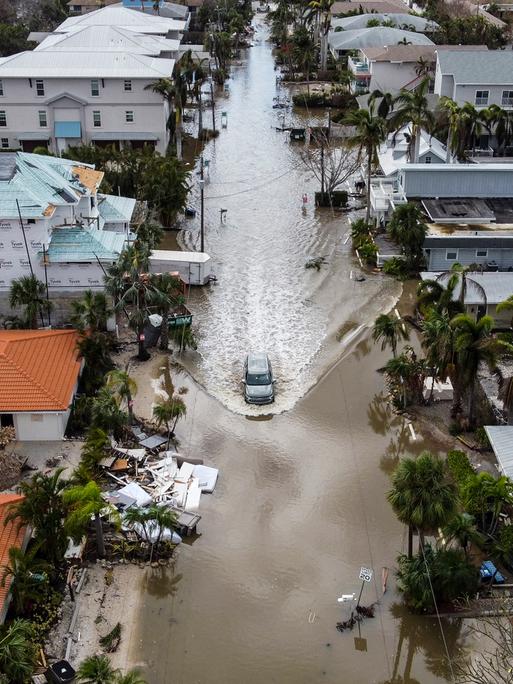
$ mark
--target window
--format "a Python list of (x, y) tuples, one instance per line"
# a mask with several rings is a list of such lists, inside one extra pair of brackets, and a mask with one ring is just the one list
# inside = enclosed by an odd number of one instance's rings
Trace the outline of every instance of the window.
[(0, 110), (0, 127), (6, 127), (7, 125), (6, 114), (5, 110)]
[(4, 81), (0, 80), (0, 96), (3, 96), (4, 95), (3, 82)]
[(43, 415), (41, 414), (31, 414), (31, 421), (34, 422), (43, 422)]
[(0, 140), (1, 148), (5, 149), (8, 148), (9, 148), (9, 139), (7, 138), (1, 138)]
[(47, 127), (47, 116), (46, 111), (40, 111), (38, 112), (39, 120), (39, 126), (42, 127)]
[(99, 86), (99, 81), (98, 79), (94, 79), (92, 80), (91, 81), (91, 96), (95, 96), (96, 97), (100, 95)]
[(126, 123), (133, 123), (134, 121), (134, 112), (131, 110), (127, 111), (125, 111), (125, 119)]
[(487, 90), (479, 90), (477, 91), (476, 92), (475, 101), (475, 105), (478, 106), (484, 106), (488, 105), (489, 91)]
[(27, 219), (27, 224), (35, 224), (36, 222), (36, 220), (34, 219)]
[(101, 127), (101, 115), (100, 111), (93, 111), (93, 126), (96, 127)]
[(488, 256), (488, 250), (486, 249), (477, 249), (476, 252), (476, 258), (487, 258)]
[(35, 81), (36, 87), (36, 95), (39, 96), (43, 96), (45, 95), (44, 82), (43, 80), (37, 80)]
[(458, 251), (456, 250), (446, 250), (446, 260), (449, 261), (456, 261), (458, 257)]
[(513, 106), (513, 91), (511, 90), (506, 90), (502, 91), (502, 99), (501, 104), (504, 106)]
[(431, 164), (432, 162), (432, 157), (428, 155), (428, 156), (425, 157), (425, 163), (427, 164)]
[(131, 92), (132, 90), (132, 81), (127, 79), (125, 79), (124, 82), (124, 91), (127, 92)]

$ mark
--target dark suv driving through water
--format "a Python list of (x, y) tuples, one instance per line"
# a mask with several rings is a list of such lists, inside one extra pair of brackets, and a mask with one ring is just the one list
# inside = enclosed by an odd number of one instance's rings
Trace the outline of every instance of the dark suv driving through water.
[(244, 370), (245, 399), (247, 403), (258, 404), (267, 404), (274, 402), (274, 382), (272, 372), (271, 364), (267, 355), (263, 353), (250, 353), (246, 358)]

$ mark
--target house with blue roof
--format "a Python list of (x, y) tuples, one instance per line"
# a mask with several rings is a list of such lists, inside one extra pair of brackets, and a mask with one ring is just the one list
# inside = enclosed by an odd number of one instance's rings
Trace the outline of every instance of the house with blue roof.
[(98, 191), (104, 174), (91, 165), (60, 158), (21, 152), (0, 153), (0, 294), (8, 292), (13, 280), (32, 272), (43, 282), (47, 283), (50, 295), (79, 296), (87, 289), (103, 290), (103, 277), (105, 269), (116, 262), (129, 237), (130, 224), (136, 203), (134, 199), (102, 194)]

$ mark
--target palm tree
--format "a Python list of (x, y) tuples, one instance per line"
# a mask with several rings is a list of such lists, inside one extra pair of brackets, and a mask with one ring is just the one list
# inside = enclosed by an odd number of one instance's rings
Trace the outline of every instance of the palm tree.
[(503, 109), (497, 105), (493, 104), (486, 110), (480, 112), (490, 133), (494, 133), (497, 140), (498, 148), (498, 152), (503, 154), (506, 147), (511, 146), (513, 138), (513, 116), (511, 111)]
[(388, 231), (391, 237), (401, 248), (410, 267), (418, 268), (423, 261), (423, 247), (427, 230), (422, 211), (416, 203), (410, 202), (406, 202), (408, 203), (397, 206), (393, 213), (392, 217), (388, 226)]
[(420, 139), (421, 130), (423, 129), (430, 133), (433, 128), (435, 121), (434, 115), (430, 108), (427, 96), (430, 78), (425, 78), (414, 91), (410, 91), (402, 90), (395, 100), (395, 105), (397, 108), (391, 118), (390, 125), (392, 129), (398, 130), (407, 124), (411, 124), (411, 136), (410, 157), (414, 163), (418, 163), (419, 159)]
[(469, 149), (475, 150), (475, 147), (477, 138), (482, 134), (484, 125), (486, 121), (486, 116), (481, 111), (477, 110), (473, 104), (466, 102), (461, 108), (460, 114), (461, 124), (461, 132), (462, 140), (464, 145), (463, 150), (465, 151)]
[(111, 338), (104, 333), (97, 332), (92, 334), (81, 336), (77, 343), (77, 348), (80, 356), (84, 361), (84, 367), (81, 380), (86, 395), (91, 396), (103, 385), (105, 374), (115, 367), (110, 354), (113, 346)]
[(15, 546), (8, 550), (9, 563), (1, 567), (2, 573), (0, 585), (4, 588), (8, 579), (12, 582), (12, 596), (16, 615), (20, 617), (26, 614), (30, 605), (41, 598), (44, 586), (48, 583), (48, 573), (51, 568), (50, 564), (36, 557), (39, 550), (38, 546), (34, 546), (30, 551), (25, 552)]
[[(153, 406), (153, 416), (155, 419), (158, 427), (165, 424), (168, 434), (168, 445), (176, 427), (178, 420), (186, 415), (187, 409), (184, 401), (177, 395), (173, 395), (172, 397), (162, 400)], [(172, 428), (170, 428), (170, 423), (174, 420)]]
[(462, 123), (461, 116), (461, 109), (454, 100), (448, 97), (444, 96), (440, 98), (439, 106), (444, 117), (447, 123), (448, 131), (446, 147), (446, 163), (451, 163), (451, 152), (458, 160), (464, 158), (464, 147), (462, 143), (461, 127)]
[(441, 315), (446, 314), (451, 318), (457, 314), (463, 312), (463, 308), (459, 299), (455, 298), (455, 291), (458, 284), (458, 275), (453, 273), (449, 278), (442, 280), (441, 278), (422, 280), (417, 287), (417, 300), (416, 305), (418, 310), (426, 317), (431, 310)]
[(94, 517), (96, 530), (97, 550), (99, 557), (105, 557), (105, 547), (102, 521), (101, 517), (102, 511), (108, 509), (110, 513), (114, 510), (107, 505), (101, 494), (101, 490), (97, 483), (92, 480), (84, 484), (78, 484), (67, 489), (63, 493), (64, 502), (71, 508), (65, 522), (65, 527), (69, 535), (76, 540), (80, 540), (87, 530), (90, 523), (91, 517)]
[(141, 532), (140, 534), (151, 547), (150, 562), (153, 556), (153, 551), (154, 547), (158, 552), (165, 530), (172, 532), (176, 529), (177, 519), (177, 515), (167, 507), (153, 505), (147, 508), (131, 507), (126, 511), (124, 518), (124, 522), (130, 526), (140, 525)]
[(316, 11), (320, 35), (320, 65), (322, 71), (326, 71), (327, 67), (328, 47), (328, 35), (331, 25), (331, 11), (335, 0), (311, 0), (309, 3), (309, 7)]
[(408, 558), (412, 557), (412, 538), (413, 528), (417, 529), (419, 536), (419, 546), (423, 546), (425, 531), (433, 531), (444, 526), (456, 511), (456, 488), (447, 476), (444, 462), (426, 450), (417, 458), (405, 458), (399, 463), (392, 476), (392, 489), (387, 493), (387, 498), (401, 523), (408, 525), (409, 532), (408, 545)]
[(159, 313), (162, 317), (160, 337), (160, 349), (164, 351), (168, 351), (169, 341), (169, 314), (172, 309), (184, 304), (185, 300), (182, 290), (182, 284), (180, 279), (168, 273), (156, 275), (152, 277), (153, 289), (151, 301), (157, 305)]
[(87, 479), (96, 479), (100, 476), (99, 465), (101, 460), (105, 458), (111, 446), (110, 440), (106, 431), (92, 425), (88, 430), (86, 438), (81, 451), (81, 458), (80, 465), (84, 465), (84, 470), (88, 472)]
[(115, 398), (107, 387), (102, 387), (93, 399), (91, 406), (91, 425), (113, 435), (118, 439), (128, 421), (128, 414), (123, 411), (119, 406)]
[(462, 487), (462, 498), (466, 509), (479, 517), (481, 531), (489, 535), (495, 534), (502, 509), (513, 504), (513, 484), (505, 475), (495, 478), (487, 472), (482, 472), (467, 479)]
[(431, 77), (433, 70), (433, 62), (421, 56), (418, 59), (415, 65), (415, 72), (418, 77)]
[(137, 392), (137, 384), (130, 375), (129, 376), (128, 367), (126, 371), (115, 369), (109, 372), (106, 377), (106, 387), (114, 393), (118, 398), (120, 402), (126, 401), (128, 412), (128, 421), (130, 426), (133, 422), (133, 397)]
[(31, 480), (21, 482), (19, 486), (20, 492), (24, 497), (9, 511), (6, 522), (16, 521), (20, 524), (30, 526), (36, 543), (42, 555), (57, 569), (61, 564), (67, 545), (67, 538), (63, 528), (64, 519), (66, 514), (66, 507), (62, 499), (62, 493), (67, 484), (62, 477), (63, 469), (61, 468), (51, 475), (36, 473)]
[(33, 641), (33, 626), (28, 620), (20, 619), (15, 619), (10, 624), (0, 627), (0, 678), (4, 675), (6, 684), (26, 684), (32, 675), (36, 660), (36, 647)]
[(84, 684), (113, 684), (116, 673), (116, 671), (112, 666), (109, 659), (106, 655), (95, 655), (87, 658), (80, 665), (77, 672), (78, 680)]
[(395, 100), (395, 96), (389, 92), (378, 89), (374, 89), (370, 95), (368, 100), (370, 108), (378, 99), (379, 101), (376, 114), (386, 120), (388, 116), (393, 109)]
[[(509, 311), (513, 310), (513, 295), (511, 295), (505, 300), (497, 304), (496, 308), (496, 312), (499, 313), (503, 311)], [(510, 325), (513, 327), (513, 317)]]
[(397, 345), (400, 340), (409, 340), (409, 335), (403, 319), (399, 317), (385, 314), (381, 314), (376, 318), (373, 329), (372, 337), (374, 342), (379, 342), (381, 339), (381, 350), (384, 351), (388, 345), (390, 346), (394, 357), (396, 357), (397, 351)]
[(454, 344), (456, 355), (458, 384), (460, 389), (466, 389), (468, 393), (468, 420), (471, 428), (474, 422), (475, 387), (478, 369), (481, 363), (485, 363), (493, 373), (497, 365), (498, 357), (507, 350), (509, 350), (509, 345), (495, 338), (491, 334), (494, 319), (490, 316), (484, 316), (476, 322), (470, 314), (462, 313), (457, 315), (452, 319), (451, 324), (455, 331)]
[(102, 292), (94, 292), (90, 290), (86, 290), (81, 299), (72, 301), (71, 305), (73, 313), (71, 319), (72, 324), (80, 331), (103, 332), (107, 332), (107, 321), (112, 312), (108, 305), (106, 295)]
[(114, 684), (147, 684), (147, 681), (141, 677), (139, 671), (136, 669), (134, 669), (125, 674), (117, 673)]
[(182, 154), (181, 134), (183, 105), (185, 104), (184, 91), (185, 82), (182, 83), (179, 76), (174, 79), (170, 78), (162, 78), (152, 83), (145, 86), (145, 89), (161, 95), (164, 101), (167, 105), (168, 113), (167, 127), (170, 131), (171, 141), (176, 141), (177, 158), (181, 160)]
[(422, 346), (426, 351), (426, 361), (432, 375), (431, 393), (429, 399), (430, 402), (433, 395), (435, 379), (445, 381), (449, 374), (454, 374), (454, 330), (450, 324), (451, 318), (447, 312), (440, 313), (437, 309), (431, 308), (421, 323), (422, 335)]
[(413, 347), (407, 346), (402, 353), (386, 362), (384, 369), (392, 385), (391, 392), (395, 396), (402, 395), (402, 400), (393, 402), (397, 405), (401, 404), (404, 409), (411, 401), (417, 401), (422, 394), (424, 385), (425, 365), (423, 360), (418, 360), (412, 348)]
[(372, 171), (373, 166), (377, 161), (377, 152), (382, 142), (386, 139), (387, 131), (386, 121), (382, 118), (374, 115), (373, 106), (369, 110), (365, 109), (361, 109), (350, 112), (344, 119), (344, 123), (349, 126), (354, 126), (356, 130), (354, 135), (348, 140), (348, 144), (358, 150), (359, 161), (363, 155), (366, 155), (367, 163), (367, 198), (366, 221), (369, 222), (370, 216), (370, 190)]
[(443, 530), (443, 536), (447, 544), (456, 541), (461, 547), (467, 557), (470, 544), (474, 543), (478, 543), (483, 540), (476, 527), (474, 517), (466, 512), (461, 512), (455, 514), (447, 523)]
[(35, 275), (21, 277), (12, 281), (9, 296), (9, 303), (11, 308), (24, 307), (24, 321), (25, 327), (32, 329), (37, 329), (38, 325), (37, 320), (39, 315), (42, 325), (44, 325), (44, 319), (43, 314), (49, 315), (53, 307), (52, 303), (46, 298), (46, 289), (44, 283), (38, 280)]

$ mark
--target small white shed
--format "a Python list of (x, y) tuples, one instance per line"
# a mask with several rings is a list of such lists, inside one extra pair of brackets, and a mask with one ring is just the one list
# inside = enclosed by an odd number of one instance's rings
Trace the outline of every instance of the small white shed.
[(178, 272), (185, 283), (191, 285), (203, 285), (209, 282), (213, 278), (212, 265), (212, 259), (207, 253), (201, 252), (188, 252), (164, 250), (153, 250), (150, 259), (150, 273)]

